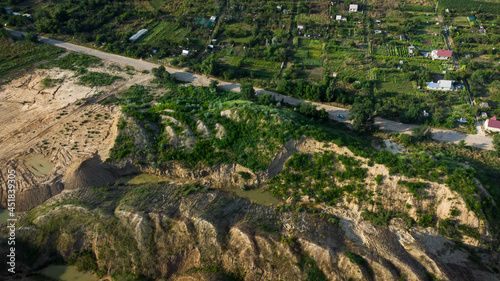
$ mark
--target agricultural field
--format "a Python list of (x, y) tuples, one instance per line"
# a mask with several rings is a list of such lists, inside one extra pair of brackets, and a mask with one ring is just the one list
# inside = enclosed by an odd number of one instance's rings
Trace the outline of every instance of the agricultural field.
[[(321, 102), (331, 101), (349, 107), (356, 97), (392, 92), (394, 96), (415, 90), (424, 108), (446, 116), (433, 119), (405, 118), (403, 112), (399, 115), (379, 113), (397, 121), (421, 123), (471, 132), (475, 130), (472, 123), (463, 128), (460, 124), (442, 121), (457, 115), (451, 108), (466, 105), (464, 96), (485, 100), (498, 101), (500, 94), (489, 86), (498, 80), (500, 21), (496, 8), (500, 3), (496, 1), (440, 1), (437, 11), (434, 1), (427, 0), (397, 1), (368, 0), (364, 6), (360, 0), (358, 12), (349, 12), (349, 2), (303, 1), (211, 1), (207, 3), (199, 0), (177, 1), (124, 1), (120, 2), (102, 1), (94, 5), (57, 2), (27, 2), (18, 6), (12, 5), (15, 10), (32, 13), (33, 19), (19, 18), (5, 14), (0, 17), (8, 26), (35, 31), (42, 34), (124, 55), (188, 68), (192, 71), (230, 81), (249, 81), (268, 90), (276, 90), (284, 79), (296, 84), (300, 79), (319, 89), (327, 89), (325, 77), (336, 77), (337, 98), (317, 98)], [(435, 82), (441, 79), (450, 79), (467, 86), (468, 93), (454, 92), (444, 108), (434, 106), (426, 96), (433, 94), (425, 89), (428, 82)], [(450, 61), (433, 61), (429, 57), (432, 51), (451, 48), (457, 56), (457, 67)], [(149, 30), (135, 42), (128, 40), (135, 32), (143, 28)], [(494, 101), (487, 114), (496, 114), (498, 109)], [(474, 119), (473, 110), (465, 112), (467, 119)], [(184, 51), (190, 51), (187, 56), (180, 54)], [(294, 96), (295, 92), (282, 92)], [(309, 96), (304, 92), (297, 96)], [(413, 55), (409, 50), (413, 45)]]

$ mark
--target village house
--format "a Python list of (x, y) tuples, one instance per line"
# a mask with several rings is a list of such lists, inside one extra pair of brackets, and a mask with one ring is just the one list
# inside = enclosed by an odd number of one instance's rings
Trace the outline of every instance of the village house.
[(356, 4), (350, 4), (349, 7), (349, 12), (358, 12), (358, 5)]
[(450, 91), (455, 89), (453, 84), (454, 82), (454, 80), (439, 80), (439, 81), (435, 83), (433, 82), (427, 82), (427, 89), (429, 90), (433, 90)]
[(433, 50), (431, 53), (431, 58), (434, 60), (446, 60), (450, 59), (453, 55), (453, 51), (449, 50)]
[(339, 21), (343, 18), (342, 17), (341, 15), (336, 15), (336, 20)]
[(412, 45), (411, 45), (408, 47), (409, 55), (413, 55), (411, 56), (415, 55), (415, 47)]
[(500, 132), (500, 120), (497, 120), (496, 116), (493, 117), (485, 121), (484, 128), (485, 126), (485, 130), (491, 131)]
[(488, 102), (481, 102), (479, 105), (480, 108), (488, 108), (489, 106)]

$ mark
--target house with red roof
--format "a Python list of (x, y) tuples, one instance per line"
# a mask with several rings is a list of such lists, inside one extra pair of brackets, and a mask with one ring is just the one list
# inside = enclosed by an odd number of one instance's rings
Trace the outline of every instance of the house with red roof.
[(431, 58), (434, 60), (446, 60), (450, 59), (453, 55), (453, 51), (449, 50), (433, 50), (431, 53)]
[(485, 130), (491, 131), (500, 132), (500, 120), (498, 120), (496, 116), (495, 116), (491, 118), (487, 120), (486, 119), (484, 126), (485, 126)]

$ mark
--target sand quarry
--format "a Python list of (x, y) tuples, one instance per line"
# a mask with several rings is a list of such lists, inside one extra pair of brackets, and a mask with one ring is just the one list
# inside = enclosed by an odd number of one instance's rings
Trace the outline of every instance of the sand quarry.
[[(73, 188), (69, 186), (60, 186), (61, 178), (69, 173), (68, 169), (78, 169), (80, 163), (90, 158), (102, 162), (108, 157), (117, 133), (116, 124), (120, 115), (120, 107), (115, 105), (103, 105), (98, 102), (111, 94), (125, 90), (133, 84), (147, 85), (154, 77), (148, 73), (142, 73), (141, 69), (121, 71), (105, 62), (101, 67), (87, 69), (91, 71), (104, 72), (126, 78), (117, 81), (111, 85), (91, 87), (79, 84), (74, 72), (69, 70), (54, 69), (36, 69), (28, 71), (18, 78), (0, 86), (0, 122), (2, 129), (0, 133), (0, 206), (5, 206), (6, 198), (6, 180), (7, 170), (15, 169), (17, 177), (19, 209), (27, 209), (58, 193), (64, 188)], [(45, 87), (42, 82), (43, 78), (59, 79), (52, 87)], [(30, 190), (35, 191), (29, 194), (25, 193)], [(124, 70), (125, 66), (119, 65)]]

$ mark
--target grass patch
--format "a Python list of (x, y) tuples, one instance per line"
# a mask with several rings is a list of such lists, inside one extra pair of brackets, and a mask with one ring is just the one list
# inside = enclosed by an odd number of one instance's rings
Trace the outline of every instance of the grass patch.
[(95, 86), (101, 86), (110, 85), (116, 81), (117, 80), (123, 80), (125, 79), (119, 76), (113, 76), (109, 74), (105, 73), (97, 72), (90, 72), (80, 77), (79, 78), (79, 82), (82, 84), (87, 85), (92, 87)]
[(10, 74), (16, 71), (29, 68), (41, 61), (56, 58), (58, 54), (62, 53), (64, 51), (57, 47), (47, 44), (37, 44), (25, 41), (17, 41), (7, 38), (0, 38), (0, 78), (0, 83)]

